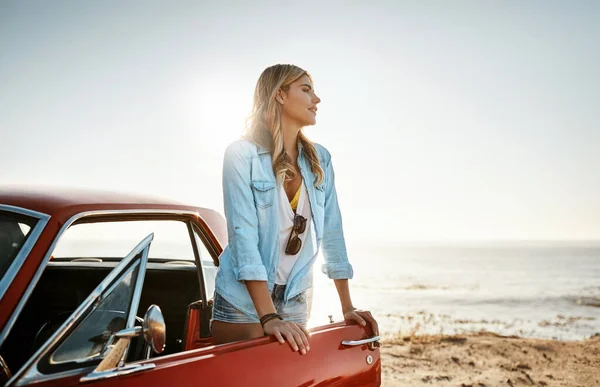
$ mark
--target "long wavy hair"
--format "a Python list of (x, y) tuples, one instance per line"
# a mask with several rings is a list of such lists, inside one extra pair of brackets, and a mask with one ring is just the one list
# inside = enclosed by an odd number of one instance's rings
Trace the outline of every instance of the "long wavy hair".
[[(312, 80), (308, 72), (297, 66), (289, 64), (278, 64), (266, 68), (259, 77), (255, 88), (252, 112), (247, 123), (247, 129), (244, 137), (263, 147), (271, 152), (273, 169), (275, 175), (278, 182), (294, 178), (297, 173), (293, 167), (292, 161), (284, 148), (283, 135), (281, 123), (281, 106), (276, 100), (277, 92), (280, 88), (285, 91), (289, 90), (290, 85), (301, 77), (307, 75)], [(320, 185), (324, 179), (324, 173), (319, 161), (314, 143), (307, 138), (301, 128), (298, 134), (298, 140), (302, 145), (304, 154), (310, 164), (311, 170), (316, 177), (314, 185)]]

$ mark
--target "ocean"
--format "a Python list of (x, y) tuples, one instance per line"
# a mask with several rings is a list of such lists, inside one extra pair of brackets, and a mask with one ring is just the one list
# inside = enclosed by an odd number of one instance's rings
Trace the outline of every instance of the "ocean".
[[(354, 306), (370, 310), (378, 321), (382, 335), (439, 334), (457, 334), (484, 330), (504, 335), (565, 340), (580, 340), (600, 332), (600, 243), (571, 245), (554, 243), (537, 243), (524, 245), (464, 246), (404, 246), (349, 249), (349, 254), (356, 276), (349, 283)], [(320, 272), (320, 263), (316, 264), (314, 272), (313, 298), (309, 326), (328, 324), (330, 314), (336, 322), (342, 319), (339, 300), (333, 282)]]

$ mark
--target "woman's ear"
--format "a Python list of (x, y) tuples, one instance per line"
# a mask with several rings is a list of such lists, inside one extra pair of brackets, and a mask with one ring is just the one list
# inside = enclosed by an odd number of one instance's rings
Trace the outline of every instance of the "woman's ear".
[(276, 96), (276, 100), (282, 105), (284, 104), (285, 98), (286, 96), (284, 91), (280, 88), (277, 91)]

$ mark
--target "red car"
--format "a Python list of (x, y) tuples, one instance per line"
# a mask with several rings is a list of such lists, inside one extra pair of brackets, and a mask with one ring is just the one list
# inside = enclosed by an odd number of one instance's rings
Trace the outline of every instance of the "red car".
[(338, 322), (312, 329), (311, 350), (306, 356), (293, 351), (288, 344), (279, 344), (272, 336), (222, 345), (213, 345), (209, 327), (215, 278), (220, 255), (227, 240), (225, 220), (216, 211), (143, 197), (84, 191), (39, 191), (0, 188), (0, 386), (72, 386), (86, 384), (102, 386), (380, 386), (381, 365), (378, 341), (369, 328), (348, 322)]

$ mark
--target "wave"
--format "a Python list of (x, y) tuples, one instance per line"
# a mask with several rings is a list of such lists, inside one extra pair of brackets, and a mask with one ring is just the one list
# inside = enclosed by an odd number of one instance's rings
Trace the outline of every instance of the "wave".
[(381, 316), (383, 319), (400, 321), (409, 324), (416, 324), (424, 326), (428, 325), (465, 326), (500, 326), (506, 328), (510, 328), (527, 324), (533, 324), (538, 327), (543, 328), (547, 327), (562, 328), (599, 320), (595, 317), (587, 316), (567, 316), (559, 314), (554, 317), (549, 317), (545, 319), (540, 319), (526, 320), (518, 318), (514, 318), (511, 320), (491, 319), (458, 318), (446, 314), (434, 313), (423, 311), (409, 313), (389, 313)]
[(574, 301), (577, 305), (587, 306), (594, 307), (600, 307), (600, 296), (592, 297), (594, 296), (581, 296), (575, 298)]
[(472, 285), (468, 286), (464, 285), (455, 285), (451, 286), (443, 285), (432, 285), (420, 283), (415, 283), (403, 286), (399, 286), (395, 284), (379, 284), (375, 285), (371, 283), (356, 283), (351, 286), (357, 289), (380, 290), (385, 290), (383, 291), (392, 290), (423, 291), (434, 290), (438, 291), (440, 290), (447, 291), (466, 290), (471, 291), (480, 289), (480, 285)]

